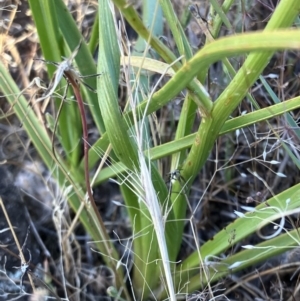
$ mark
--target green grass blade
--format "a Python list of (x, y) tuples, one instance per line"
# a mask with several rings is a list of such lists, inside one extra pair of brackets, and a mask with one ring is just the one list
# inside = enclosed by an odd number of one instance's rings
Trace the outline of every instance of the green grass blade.
[(232, 30), (232, 27), (229, 21), (222, 8), (219, 4), (217, 0), (209, 0), (214, 9), (219, 17), (227, 28), (228, 30)]
[[(149, 41), (149, 43), (153, 48), (167, 63), (171, 64), (177, 60), (171, 50), (166, 46), (157, 38), (150, 35), (150, 33), (140, 19), (137, 13), (131, 5), (127, 5), (126, 1), (122, 0), (114, 0), (115, 5), (119, 8), (121, 12), (128, 22), (132, 27), (145, 41)], [(191, 92), (193, 92), (193, 100), (199, 107), (204, 115), (209, 115), (212, 108), (212, 102), (209, 95), (201, 83), (191, 80), (188, 87)], [(180, 62), (176, 62), (173, 66), (174, 70), (178, 70), (181, 66)]]
[(26, 99), (21, 95), (19, 90), (11, 76), (0, 61), (0, 89), (5, 96), (8, 102), (13, 105), (13, 109), (19, 120), (23, 120), (23, 126), (40, 156), (57, 181), (60, 187), (69, 192), (64, 195), (67, 198), (70, 205), (75, 212), (80, 211), (79, 219), (94, 241), (97, 248), (104, 256), (106, 263), (115, 273), (117, 286), (120, 287), (124, 284), (119, 280), (123, 278), (121, 269), (117, 270), (116, 266), (118, 261), (118, 255), (113, 245), (109, 239), (102, 221), (95, 218), (92, 209), (84, 206), (82, 208), (82, 203), (84, 199), (84, 193), (81, 187), (76, 183), (75, 179), (76, 177), (70, 173), (68, 168), (60, 157), (58, 162), (52, 152), (52, 148), (51, 141), (44, 127), (39, 121), (33, 112), (32, 108), (28, 107)]
[[(280, 99), (278, 98), (263, 76), (260, 76), (260, 79), (263, 85), (267, 91), (274, 103), (277, 104), (281, 103)], [(295, 121), (291, 115), (292, 114), (285, 114), (285, 116), (289, 125), (296, 136), (300, 139), (300, 130), (297, 123)]]
[[(281, 254), (285, 251), (292, 251), (295, 247), (299, 246), (299, 229), (295, 229), (286, 233), (269, 240), (263, 242), (248, 249), (239, 252), (219, 262), (215, 262), (211, 261), (208, 263), (206, 268), (210, 277), (209, 282), (214, 283), (233, 273), (243, 270), (250, 266), (254, 266), (260, 263), (266, 262), (272, 258)], [(199, 289), (199, 279), (199, 275), (189, 278), (189, 290), (192, 291)], [(207, 284), (207, 280), (202, 278), (204, 280), (200, 285), (201, 287), (205, 287)], [(290, 266), (291, 266), (291, 263), (286, 263)]]
[[(61, 61), (62, 41), (62, 36), (61, 36), (55, 11), (54, 3), (52, 1), (34, 0), (28, 0), (33, 18), (37, 28), (38, 36), (39, 34), (40, 43), (45, 59), (50, 61), (57, 62)], [(50, 78), (51, 78), (56, 69), (54, 65), (47, 64), (48, 73)]]
[[(290, 111), (300, 108), (300, 97), (297, 97), (290, 100), (285, 101), (285, 102), (252, 112), (226, 121), (219, 134), (219, 136), (229, 133), (260, 122), (265, 121), (269, 119), (283, 114)], [(194, 133), (179, 139), (163, 144), (146, 151), (144, 152), (148, 153), (151, 160), (156, 160), (170, 155), (179, 151), (189, 149), (196, 138), (196, 134)], [(100, 183), (108, 179), (116, 176), (121, 173), (125, 172), (127, 169), (125, 165), (119, 162), (114, 164), (110, 167), (104, 168), (99, 176), (94, 183)]]
[[(79, 43), (82, 38), (82, 36), (72, 16), (66, 7), (62, 0), (56, 0), (55, 3), (56, 10), (59, 26), (63, 36), (67, 43), (70, 49), (74, 49)], [(96, 75), (96, 65), (92, 55), (90, 51), (85, 42), (83, 42), (80, 50), (78, 54), (75, 59), (79, 70), (80, 74), (84, 76), (89, 75)], [(102, 134), (105, 132), (105, 129), (102, 117), (97, 98), (97, 94), (82, 86), (85, 102), (87, 102), (90, 110), (99, 132)], [(87, 84), (94, 89), (96, 89), (96, 84), (97, 76), (94, 76), (83, 79)]]
[[(126, 165), (130, 173), (140, 173), (140, 169), (138, 157), (137, 149), (134, 145), (134, 141), (130, 139), (125, 121), (122, 117), (119, 107), (118, 100), (119, 73), (120, 65), (120, 55), (115, 26), (112, 14), (107, 1), (99, 0), (99, 6), (101, 9), (99, 12), (99, 53), (98, 72), (103, 74), (98, 82), (98, 95), (99, 105), (103, 114), (105, 126), (107, 130), (108, 137), (114, 151), (119, 160)], [(136, 227), (142, 227), (135, 230), (143, 235), (134, 240), (134, 249), (137, 262), (139, 266), (134, 265), (134, 277), (133, 281), (135, 290), (139, 297), (148, 295), (151, 287), (156, 284), (154, 275), (157, 275), (158, 270), (154, 264), (148, 264), (148, 260), (147, 255), (150, 248), (152, 252), (149, 260), (152, 261), (157, 258), (158, 254), (157, 247), (157, 242), (155, 238), (152, 240), (154, 234), (153, 230), (147, 209), (142, 202), (138, 203), (136, 197), (132, 198), (132, 194), (125, 187), (123, 191), (128, 193), (124, 194), (126, 204), (131, 218), (133, 218), (132, 223)], [(142, 209), (146, 212), (143, 214), (149, 218), (135, 217), (137, 205), (140, 211), (138, 215), (141, 215)], [(134, 184), (127, 181), (124, 185), (129, 185), (133, 191), (136, 191)], [(135, 219), (137, 219), (137, 223), (135, 225)], [(138, 271), (143, 274), (141, 276)]]
[(163, 0), (165, 1), (160, 1), (161, 6), (168, 25), (170, 28), (173, 35), (174, 40), (180, 54), (184, 56), (183, 59), (184, 61), (190, 59), (192, 56), (192, 50), (183, 29), (177, 16), (173, 8), (171, 1), (167, 0)]
[[(289, 125), (291, 132), (296, 136), (294, 137), (298, 137), (298, 141), (300, 141), (300, 129), (298, 125), (293, 118), (289, 113), (284, 114), (284, 116), (286, 120), (287, 125)], [(263, 85), (271, 97), (274, 103), (278, 103), (277, 104), (281, 102), (274, 92), (273, 91), (267, 82), (263, 77), (264, 76), (260, 76), (260, 79)], [(300, 169), (300, 163), (299, 159), (295, 156), (290, 147), (282, 140), (281, 139), (281, 143), (283, 147), (286, 151), (296, 166)]]
[[(66, 56), (70, 55), (63, 52), (63, 38), (60, 31), (54, 3), (50, 1), (36, 0), (30, 0), (29, 2), (40, 39), (40, 43), (44, 56), (47, 61), (58, 63), (62, 61), (62, 56), (68, 57)], [(77, 166), (81, 150), (81, 144), (77, 142), (81, 140), (81, 125), (74, 127), (74, 125), (79, 118), (79, 114), (77, 108), (77, 104), (73, 102), (64, 106), (60, 114), (60, 117), (58, 125), (59, 131), (60, 141), (65, 151), (65, 153), (71, 166)], [(53, 77), (56, 67), (52, 64), (46, 64), (48, 69), (49, 79)], [(56, 106), (59, 107), (60, 101), (62, 100), (56, 101)], [(62, 80), (62, 85), (67, 83), (63, 80)]]
[[(251, 234), (261, 229), (263, 224), (265, 225), (266, 221), (270, 222), (280, 218), (287, 214), (292, 214), (292, 211), (299, 208), (300, 202), (300, 184), (298, 184), (257, 206), (253, 211), (245, 213), (244, 217), (239, 218), (233, 222), (207, 242), (198, 250), (193, 253), (177, 267), (177, 275), (176, 282), (178, 286), (181, 283), (186, 283), (191, 277), (199, 272), (198, 268), (202, 260), (205, 262), (209, 256), (217, 256), (232, 246)], [(227, 269), (226, 274), (231, 273), (231, 269)], [(233, 232), (234, 234), (234, 238), (230, 239)], [(195, 289), (195, 287), (191, 287), (189, 291)]]
[[(285, 30), (281, 31), (273, 32), (272, 35), (263, 32), (240, 35), (237, 35), (233, 37), (223, 38), (215, 41), (206, 46), (201, 50), (175, 74), (171, 80), (161, 89), (152, 96), (150, 104), (148, 106), (148, 100), (144, 100), (137, 108), (136, 110), (143, 114), (147, 106), (147, 115), (151, 114), (165, 105), (186, 87), (191, 80), (195, 77), (200, 70), (227, 56), (233, 56), (251, 51), (265, 51), (279, 49), (288, 49), (286, 48), (296, 49), (300, 49), (300, 44), (296, 37), (300, 31), (294, 30)], [(102, 149), (106, 149), (108, 145), (108, 141), (105, 134), (94, 146), (102, 145)], [(97, 159), (97, 156), (94, 150), (91, 150), (90, 161), (94, 163)], [(128, 124), (132, 124), (132, 112), (130, 112), (125, 114)], [(243, 79), (242, 83), (247, 86), (243, 88), (247, 90), (251, 84), (250, 79), (248, 80)], [(218, 114), (222, 114), (224, 106), (218, 104)], [(227, 101), (232, 98), (226, 98), (226, 94), (221, 97), (224, 97)], [(245, 77), (245, 73), (242, 71), (242, 76), (239, 77)], [(219, 123), (218, 126), (222, 127), (222, 126), (225, 121), (223, 123)], [(242, 82), (235, 81), (235, 85)], [(235, 106), (231, 106), (232, 111)], [(103, 142), (99, 141), (103, 138)], [(227, 109), (227, 104), (224, 105)], [(240, 87), (236, 90), (239, 91)]]
[[(188, 188), (192, 184), (199, 171), (205, 163), (217, 138), (222, 127), (229, 116), (247, 93), (249, 89), (259, 76), (269, 61), (273, 53), (271, 45), (277, 42), (280, 48), (281, 40), (276, 41), (274, 36), (277, 32), (269, 31), (278, 28), (290, 26), (295, 18), (300, 8), (300, 2), (283, 0), (278, 5), (264, 32), (260, 33), (261, 35), (259, 39), (261, 47), (264, 41), (260, 40), (263, 36), (270, 38), (268, 46), (266, 45), (265, 51), (257, 52), (251, 52), (245, 62), (236, 75), (214, 104), (214, 108), (211, 116), (203, 118), (195, 139), (184, 165), (181, 173), (184, 179), (188, 180)], [(246, 49), (244, 47), (248, 48), (249, 43), (255, 44), (258, 40), (249, 34), (244, 34), (230, 45), (224, 45), (219, 48), (223, 50), (227, 47), (226, 56), (231, 56), (230, 53), (234, 49), (237, 44), (241, 43), (244, 38), (248, 38), (245, 42), (244, 46), (239, 47), (238, 52)], [(219, 43), (226, 40), (228, 41), (232, 38), (226, 38), (210, 43), (197, 53), (182, 69), (183, 70), (188, 67), (189, 74), (194, 73), (192, 61), (202, 52), (206, 53), (207, 49), (209, 54), (208, 60), (214, 58), (213, 51), (208, 50), (213, 48)], [(174, 208), (175, 216), (180, 220), (184, 220), (186, 205), (182, 196), (178, 201), (174, 193), (172, 201), (176, 201)], [(174, 191), (180, 190), (180, 182), (173, 186)], [(290, 38), (295, 37), (295, 32), (291, 31)], [(180, 231), (183, 231), (183, 222), (179, 227)], [(287, 48), (293, 47), (296, 44), (292, 43)], [(287, 36), (282, 35), (279, 39), (283, 39)], [(173, 78), (173, 79), (180, 73), (181, 69)], [(297, 44), (296, 40), (292, 41)], [(190, 67), (188, 63), (191, 63)]]
[(97, 17), (98, 13), (97, 11), (96, 15), (91, 32), (91, 34), (90, 39), (88, 45), (89, 51), (93, 57), (94, 53), (95, 54), (98, 44), (99, 40), (99, 18)]
[[(223, 20), (219, 14), (217, 14), (217, 15), (213, 17), (213, 24), (211, 29), (211, 33), (214, 38), (217, 38), (219, 34), (220, 29), (222, 25)], [(232, 5), (233, 5), (234, 1), (235, 0), (225, 0), (222, 5), (222, 11), (225, 13), (227, 13)]]
[[(172, 3), (168, 0), (166, 1), (160, 1), (165, 16), (168, 24), (170, 28), (177, 47), (180, 55), (183, 55), (183, 60), (184, 62), (188, 60), (192, 57), (192, 50), (190, 45), (178, 18), (172, 6)], [(183, 137), (191, 132), (194, 121), (196, 115), (197, 107), (193, 100), (193, 96), (190, 92), (185, 98), (182, 111), (181, 112), (177, 128), (176, 127), (175, 141)], [(178, 152), (172, 156), (171, 164), (171, 168), (170, 172), (177, 169), (182, 163), (184, 159), (184, 153)], [(204, 74), (202, 71), (198, 79), (204, 83)], [(178, 249), (180, 246), (179, 241), (178, 243)], [(174, 246), (176, 243), (174, 241)]]
[[(140, 183), (141, 174), (138, 153), (137, 141), (133, 139), (137, 134), (132, 131), (127, 131), (129, 126), (123, 118), (119, 109), (118, 98), (119, 72), (120, 57), (115, 27), (111, 12), (105, 0), (99, 0), (99, 7), (101, 7), (101, 11), (99, 11), (99, 58), (98, 71), (103, 74), (98, 81), (98, 91), (99, 105), (103, 114), (105, 126), (107, 130), (107, 134), (117, 157), (129, 170), (129, 179), (135, 180), (128, 183), (133, 190), (137, 191), (136, 183)], [(134, 250), (141, 250), (141, 254), (136, 254), (136, 256), (141, 258), (140, 264), (143, 266), (136, 267), (141, 271), (144, 271), (143, 276), (137, 275), (133, 280), (137, 287), (138, 292), (144, 287), (141, 293), (147, 295), (156, 286), (159, 278), (160, 270), (157, 268), (156, 261), (159, 257), (157, 241), (155, 234), (153, 224), (151, 218), (142, 218), (141, 223), (142, 229), (136, 229), (138, 232), (147, 230), (146, 234), (141, 236), (141, 240), (136, 240), (140, 245)], [(169, 208), (168, 193), (166, 186), (155, 166), (151, 164), (152, 182), (158, 194), (159, 200), (163, 208)], [(176, 223), (166, 223), (167, 232), (173, 235), (176, 230)], [(141, 201), (139, 205), (141, 211), (144, 215), (149, 216), (147, 204)], [(126, 202), (129, 211), (136, 206), (136, 201), (127, 197)], [(175, 255), (172, 249), (170, 249), (170, 257), (172, 261)], [(173, 220), (172, 210), (171, 209), (167, 219)], [(171, 244), (172, 237), (170, 234), (167, 238), (168, 244)], [(129, 214), (133, 217), (133, 212)], [(134, 219), (131, 223), (134, 224)]]

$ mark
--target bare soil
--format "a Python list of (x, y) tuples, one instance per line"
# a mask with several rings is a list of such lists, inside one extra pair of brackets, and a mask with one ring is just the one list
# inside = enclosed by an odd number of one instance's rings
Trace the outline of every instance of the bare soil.
[[(109, 300), (106, 290), (113, 282), (113, 275), (103, 263), (102, 257), (91, 249), (90, 238), (81, 225), (77, 225), (72, 235), (73, 242), (62, 242), (60, 232), (67, 231), (75, 214), (69, 209), (61, 191), (51, 177), (51, 172), (45, 168), (15, 116), (9, 113), (10, 108), (5, 99), (1, 98), (0, 106), (1, 114), (0, 133), (0, 163), (0, 194), (7, 214), (0, 208), (0, 300), (44, 300), (44, 295), (49, 295), (55, 300), (62, 300), (67, 293), (70, 300)], [(235, 133), (220, 137), (206, 165), (194, 184), (189, 198), (190, 208), (194, 208), (202, 198), (201, 206), (194, 217), (200, 243), (207, 241), (234, 219), (233, 211), (239, 209), (241, 205), (255, 205), (299, 182), (299, 171), (287, 155), (278, 147), (270, 152), (266, 158), (279, 160), (281, 165), (280, 169), (289, 177), (282, 179), (256, 159), (266, 148), (270, 149), (278, 139), (272, 130), (294, 145), (296, 153), (299, 149), (299, 141), (286, 125), (285, 118), (282, 117), (272, 121), (272, 128), (266, 123), (244, 129), (239, 134)], [(299, 250), (295, 249), (285, 254), (222, 280), (212, 288), (227, 296), (228, 300), (300, 300), (298, 274), (300, 258)], [(1, 58), (6, 64), (20, 89), (24, 89), (34, 77), (38, 76), (49, 82), (43, 65), (34, 63), (33, 58), (42, 57), (27, 1), (19, 4), (17, 12), (10, 27), (6, 28), (8, 21), (3, 21), (2, 32), (3, 45), (9, 45), (1, 51)], [(300, 52), (293, 51), (275, 54), (264, 74), (277, 74), (278, 78), (266, 78), (280, 99), (288, 99), (299, 94)], [(112, 200), (122, 202), (122, 198), (117, 185), (109, 182), (95, 188), (95, 200), (112, 238), (116, 232), (121, 239), (130, 236), (130, 227), (125, 210), (113, 205)], [(234, 6), (229, 14), (230, 20), (237, 31), (250, 31), (263, 29), (277, 2), (269, 0), (265, 1), (247, 1), (247, 10), (242, 13), (238, 10), (238, 5)], [(95, 17), (94, 10), (88, 8), (97, 6), (93, 1), (69, 1), (69, 7), (82, 30), (84, 36), (88, 36)], [(207, 83), (212, 96), (216, 98), (227, 84), (219, 63), (210, 68), (210, 83)], [(162, 142), (172, 138), (174, 123), (172, 119), (177, 105), (165, 107), (159, 114), (165, 132), (161, 133)], [(192, 19), (185, 30), (196, 50), (203, 45), (204, 37)], [(191, 229), (187, 223), (185, 231), (185, 238), (178, 259), (184, 258), (193, 251)], [(251, 92), (261, 107), (266, 107), (269, 100), (265, 91), (257, 81)], [(270, 188), (268, 188), (254, 176), (243, 177), (249, 168), (263, 175)], [(224, 256), (234, 253), (244, 244), (256, 243), (260, 238), (255, 236), (233, 247)], [(294, 216), (286, 225), (287, 230), (299, 226), (298, 216)], [(238, 115), (245, 110), (251, 110), (249, 102), (245, 100), (234, 114)], [(39, 291), (40, 296), (32, 296), (30, 277)], [(201, 1), (201, 13), (206, 17), (208, 1)], [(24, 254), (25, 262), (20, 256), (12, 228)], [(175, 7), (179, 14), (186, 3), (179, 0)], [(11, 18), (9, 11), (1, 10), (2, 20)], [(241, 64), (245, 57), (232, 59), (233, 64), (237, 66)], [(198, 291), (187, 299), (203, 300)], [(120, 106), (125, 97), (126, 91), (120, 91)], [(166, 28), (166, 36), (172, 47), (171, 35)], [(299, 112), (293, 112), (294, 119), (299, 123)], [(122, 244), (116, 244), (121, 255), (124, 250)], [(10, 5), (12, 1), (1, 1), (0, 6)], [(134, 41), (135, 36), (128, 27), (129, 35)], [(222, 35), (228, 34), (225, 28), (222, 28)], [(234, 237), (234, 233), (228, 233), (229, 237)], [(191, 211), (187, 211), (188, 219)], [(166, 160), (165, 167), (170, 163)], [(11, 229), (8, 220), (12, 225)]]

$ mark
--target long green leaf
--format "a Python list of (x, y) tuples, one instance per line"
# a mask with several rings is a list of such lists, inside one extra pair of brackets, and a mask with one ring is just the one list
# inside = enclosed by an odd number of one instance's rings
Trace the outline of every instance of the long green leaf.
[[(79, 43), (82, 38), (82, 36), (78, 28), (76, 23), (71, 14), (62, 0), (55, 0), (55, 4), (56, 12), (60, 30), (70, 49), (74, 49)], [(77, 64), (78, 69), (81, 75), (91, 77), (85, 77), (84, 80), (88, 85), (94, 89), (96, 89), (96, 78), (97, 80), (96, 72), (97, 74), (96, 64), (93, 58), (93, 54), (89, 50), (85, 42), (83, 41), (79, 52), (75, 59)], [(105, 129), (100, 109), (98, 103), (97, 94), (82, 86), (82, 90), (84, 94), (85, 102), (87, 102), (89, 108), (97, 127), (98, 130), (102, 135), (105, 131)]]
[[(278, 104), (234, 118), (226, 121), (219, 134), (219, 136), (224, 135), (233, 131), (273, 118), (277, 116), (282, 115), (287, 112), (300, 108), (300, 96), (292, 99), (288, 100), (283, 103)], [(196, 134), (194, 133), (177, 140), (172, 141), (145, 151), (153, 161), (170, 155), (179, 151), (189, 149), (196, 138)], [(127, 169), (125, 165), (119, 162), (113, 164), (109, 167), (104, 168), (101, 173), (96, 179), (95, 184), (100, 183), (110, 178), (113, 178), (121, 173), (126, 172)], [(100, 151), (97, 155), (100, 156)]]
[(82, 205), (85, 199), (83, 189), (76, 183), (76, 175), (69, 172), (68, 168), (62, 159), (57, 154), (56, 157), (53, 155), (51, 141), (46, 130), (45, 131), (44, 125), (39, 122), (32, 109), (28, 105), (26, 99), (22, 96), (16, 84), (2, 63), (0, 61), (0, 89), (5, 96), (8, 102), (13, 105), (13, 109), (19, 120), (22, 120), (23, 126), (30, 138), (35, 148), (59, 185), (64, 191), (65, 196), (74, 211), (80, 213), (79, 218), (81, 222), (93, 239), (97, 248), (103, 255), (107, 265), (115, 272), (116, 278), (116, 285), (120, 288), (123, 284), (119, 278), (123, 279), (122, 270), (117, 270), (118, 255), (106, 232), (103, 222), (94, 217), (95, 214), (89, 206)]
[[(244, 238), (261, 229), (264, 222), (268, 220), (270, 222), (279, 218), (281, 218), (288, 212), (292, 213), (293, 210), (299, 208), (300, 202), (300, 184), (298, 184), (259, 205), (250, 212), (245, 213), (244, 217), (240, 217), (225, 228), (212, 238), (186, 259), (177, 267), (177, 285), (184, 283), (194, 275), (200, 271), (194, 268), (199, 266), (202, 257), (204, 263), (209, 256), (217, 256), (233, 245), (239, 242)], [(243, 260), (248, 262), (252, 259), (245, 257), (239, 257), (239, 261)], [(231, 273), (231, 269), (227, 269), (222, 275)], [(197, 289), (193, 281), (193, 286), (189, 290)], [(266, 245), (271, 245), (273, 242), (265, 242)], [(234, 263), (233, 259), (229, 261), (233, 264)], [(229, 238), (233, 235), (233, 239)], [(217, 278), (212, 279), (217, 281)], [(241, 265), (244, 267), (247, 265)], [(282, 245), (279, 244), (278, 247)]]
[[(58, 63), (62, 61), (62, 56), (66, 57), (70, 55), (63, 52), (63, 38), (60, 31), (54, 3), (53, 1), (31, 0), (29, 2), (40, 39), (40, 44), (43, 51), (44, 57), (47, 61)], [(72, 102), (64, 106), (60, 114), (60, 118), (58, 124), (60, 141), (65, 151), (65, 153), (71, 166), (77, 165), (80, 154), (80, 148), (81, 144), (79, 143), (81, 136), (81, 126), (79, 122), (75, 128), (74, 125), (79, 118), (79, 114), (77, 108), (77, 103)], [(56, 67), (52, 64), (47, 63), (49, 78), (53, 77)], [(61, 100), (56, 101), (57, 107), (59, 107)], [(61, 84), (67, 84), (63, 79)], [(72, 50), (76, 47), (73, 47)]]

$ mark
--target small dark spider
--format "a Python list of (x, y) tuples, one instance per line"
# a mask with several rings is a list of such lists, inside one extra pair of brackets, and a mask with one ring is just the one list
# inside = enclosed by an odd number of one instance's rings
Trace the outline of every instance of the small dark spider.
[(181, 176), (180, 169), (176, 169), (174, 170), (169, 173), (168, 172), (169, 177), (169, 181), (173, 184), (177, 181), (181, 183), (184, 182), (184, 183), (186, 182), (184, 178)]
[(169, 178), (168, 183), (170, 183), (170, 187), (169, 188), (171, 193), (172, 187), (172, 185), (175, 184), (175, 183), (177, 180), (182, 188), (181, 192), (183, 192), (185, 194), (187, 192), (186, 181), (183, 176), (182, 177), (180, 170), (182, 169), (176, 169), (168, 173)]

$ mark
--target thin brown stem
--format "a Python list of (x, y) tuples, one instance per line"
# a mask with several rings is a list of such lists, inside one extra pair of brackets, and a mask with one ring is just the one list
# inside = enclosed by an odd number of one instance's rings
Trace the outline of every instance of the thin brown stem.
[(70, 71), (65, 71), (64, 74), (69, 82), (72, 86), (78, 105), (81, 117), (83, 132), (84, 157), (84, 162), (85, 162), (84, 166), (85, 178), (86, 187), (89, 199), (96, 212), (98, 212), (93, 196), (91, 187), (90, 183), (89, 174), (88, 153), (89, 148), (88, 139), (88, 134), (86, 118), (85, 114), (84, 105), (81, 95), (79, 82), (75, 79), (72, 72)]
[[(92, 215), (94, 214), (100, 224), (101, 229), (105, 229), (105, 226), (99, 212), (92, 194), (92, 189), (90, 183), (89, 175), (88, 152), (89, 149), (87, 125), (83, 101), (81, 96), (80, 89), (79, 81), (70, 70), (64, 70), (64, 75), (72, 86), (78, 105), (80, 112), (82, 124), (83, 131), (84, 155), (84, 163), (85, 179), (86, 187), (93, 213), (90, 211)], [(117, 277), (116, 280), (117, 285), (124, 285), (123, 280), (120, 276), (115, 265), (114, 264), (113, 271)], [(128, 300), (130, 299), (128, 292), (126, 288), (124, 288), (124, 292)], [(102, 232), (102, 236), (103, 234), (108, 240), (109, 238), (106, 232)]]

